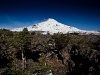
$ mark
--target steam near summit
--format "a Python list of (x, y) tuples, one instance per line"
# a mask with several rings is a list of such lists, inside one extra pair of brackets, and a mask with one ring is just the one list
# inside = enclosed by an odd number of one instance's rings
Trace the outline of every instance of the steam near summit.
[[(29, 30), (27, 31), (44, 31), (44, 35), (45, 34), (49, 32), (51, 34), (58, 33), (58, 32), (66, 34), (67, 33), (74, 33), (75, 32), (80, 33), (81, 31), (81, 33), (85, 32), (90, 33), (98, 33), (94, 31), (87, 31), (79, 29), (75, 27), (69, 26), (61, 23), (55, 20), (55, 19), (50, 18), (48, 19), (47, 20), (36, 24), (31, 26), (25, 27)], [(12, 31), (21, 31), (24, 29), (22, 28), (14, 28), (16, 29), (12, 29)]]

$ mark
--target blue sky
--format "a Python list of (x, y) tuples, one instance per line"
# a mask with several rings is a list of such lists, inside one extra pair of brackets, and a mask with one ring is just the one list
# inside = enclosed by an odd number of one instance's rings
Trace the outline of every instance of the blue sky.
[(33, 25), (36, 23), (42, 22), (43, 21), (49, 18), (52, 18), (62, 23), (67, 25), (76, 27), (80, 29), (87, 30), (96, 30), (100, 29), (100, 4), (99, 0), (0, 0), (0, 28), (10, 28), (23, 27)]

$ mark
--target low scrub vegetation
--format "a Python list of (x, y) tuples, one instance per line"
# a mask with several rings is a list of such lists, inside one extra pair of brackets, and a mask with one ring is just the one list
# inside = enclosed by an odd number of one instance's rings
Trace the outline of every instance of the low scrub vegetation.
[(19, 32), (13, 32), (9, 30), (5, 29), (0, 29), (0, 75), (46, 75), (50, 73), (51, 73), (54, 75), (100, 75), (100, 35), (92, 35), (66, 34), (59, 33), (51, 35), (49, 34), (45, 35), (33, 32), (29, 32), (26, 27), (25, 29), (24, 27), (23, 31)]

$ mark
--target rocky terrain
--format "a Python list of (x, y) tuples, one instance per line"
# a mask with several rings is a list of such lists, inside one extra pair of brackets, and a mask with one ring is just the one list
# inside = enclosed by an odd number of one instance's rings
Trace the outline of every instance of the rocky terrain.
[(79, 35), (74, 33), (72, 34), (66, 34), (58, 33), (51, 35), (49, 33), (45, 35), (38, 33), (37, 34), (33, 31), (34, 32), (28, 32), (27, 28), (25, 28), (20, 32), (13, 32), (9, 30), (3, 29), (0, 30), (0, 75), (50, 75), (51, 72), (54, 75), (100, 75), (100, 35)]

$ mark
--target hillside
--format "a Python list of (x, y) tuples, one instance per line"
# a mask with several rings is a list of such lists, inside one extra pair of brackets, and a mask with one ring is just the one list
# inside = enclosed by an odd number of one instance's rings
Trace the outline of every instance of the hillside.
[[(95, 31), (89, 31), (78, 29), (78, 28), (67, 25), (61, 23), (55, 20), (56, 19), (49, 18), (49, 19), (40, 23), (30, 26), (26, 27), (28, 30), (29, 31), (43, 31), (44, 33), (43, 34), (51, 33), (49, 34), (59, 33), (57, 32), (65, 34), (70, 33), (74, 33), (87, 34), (93, 34), (91, 33), (96, 34), (100, 34), (99, 32)], [(14, 28), (16, 29), (12, 29), (12, 31), (21, 31), (24, 29), (22, 28)]]
[(63, 34), (59, 33), (51, 35), (49, 34), (45, 35), (41, 34), (37, 34), (34, 32), (28, 32), (27, 28), (24, 28), (23, 31), (19, 32), (13, 32), (9, 30), (3, 29), (0, 30), (0, 75), (37, 75), (35, 74), (42, 75), (51, 75), (49, 74), (58, 75), (95, 75), (99, 75), (100, 73), (100, 35), (86, 35), (68, 34)]

